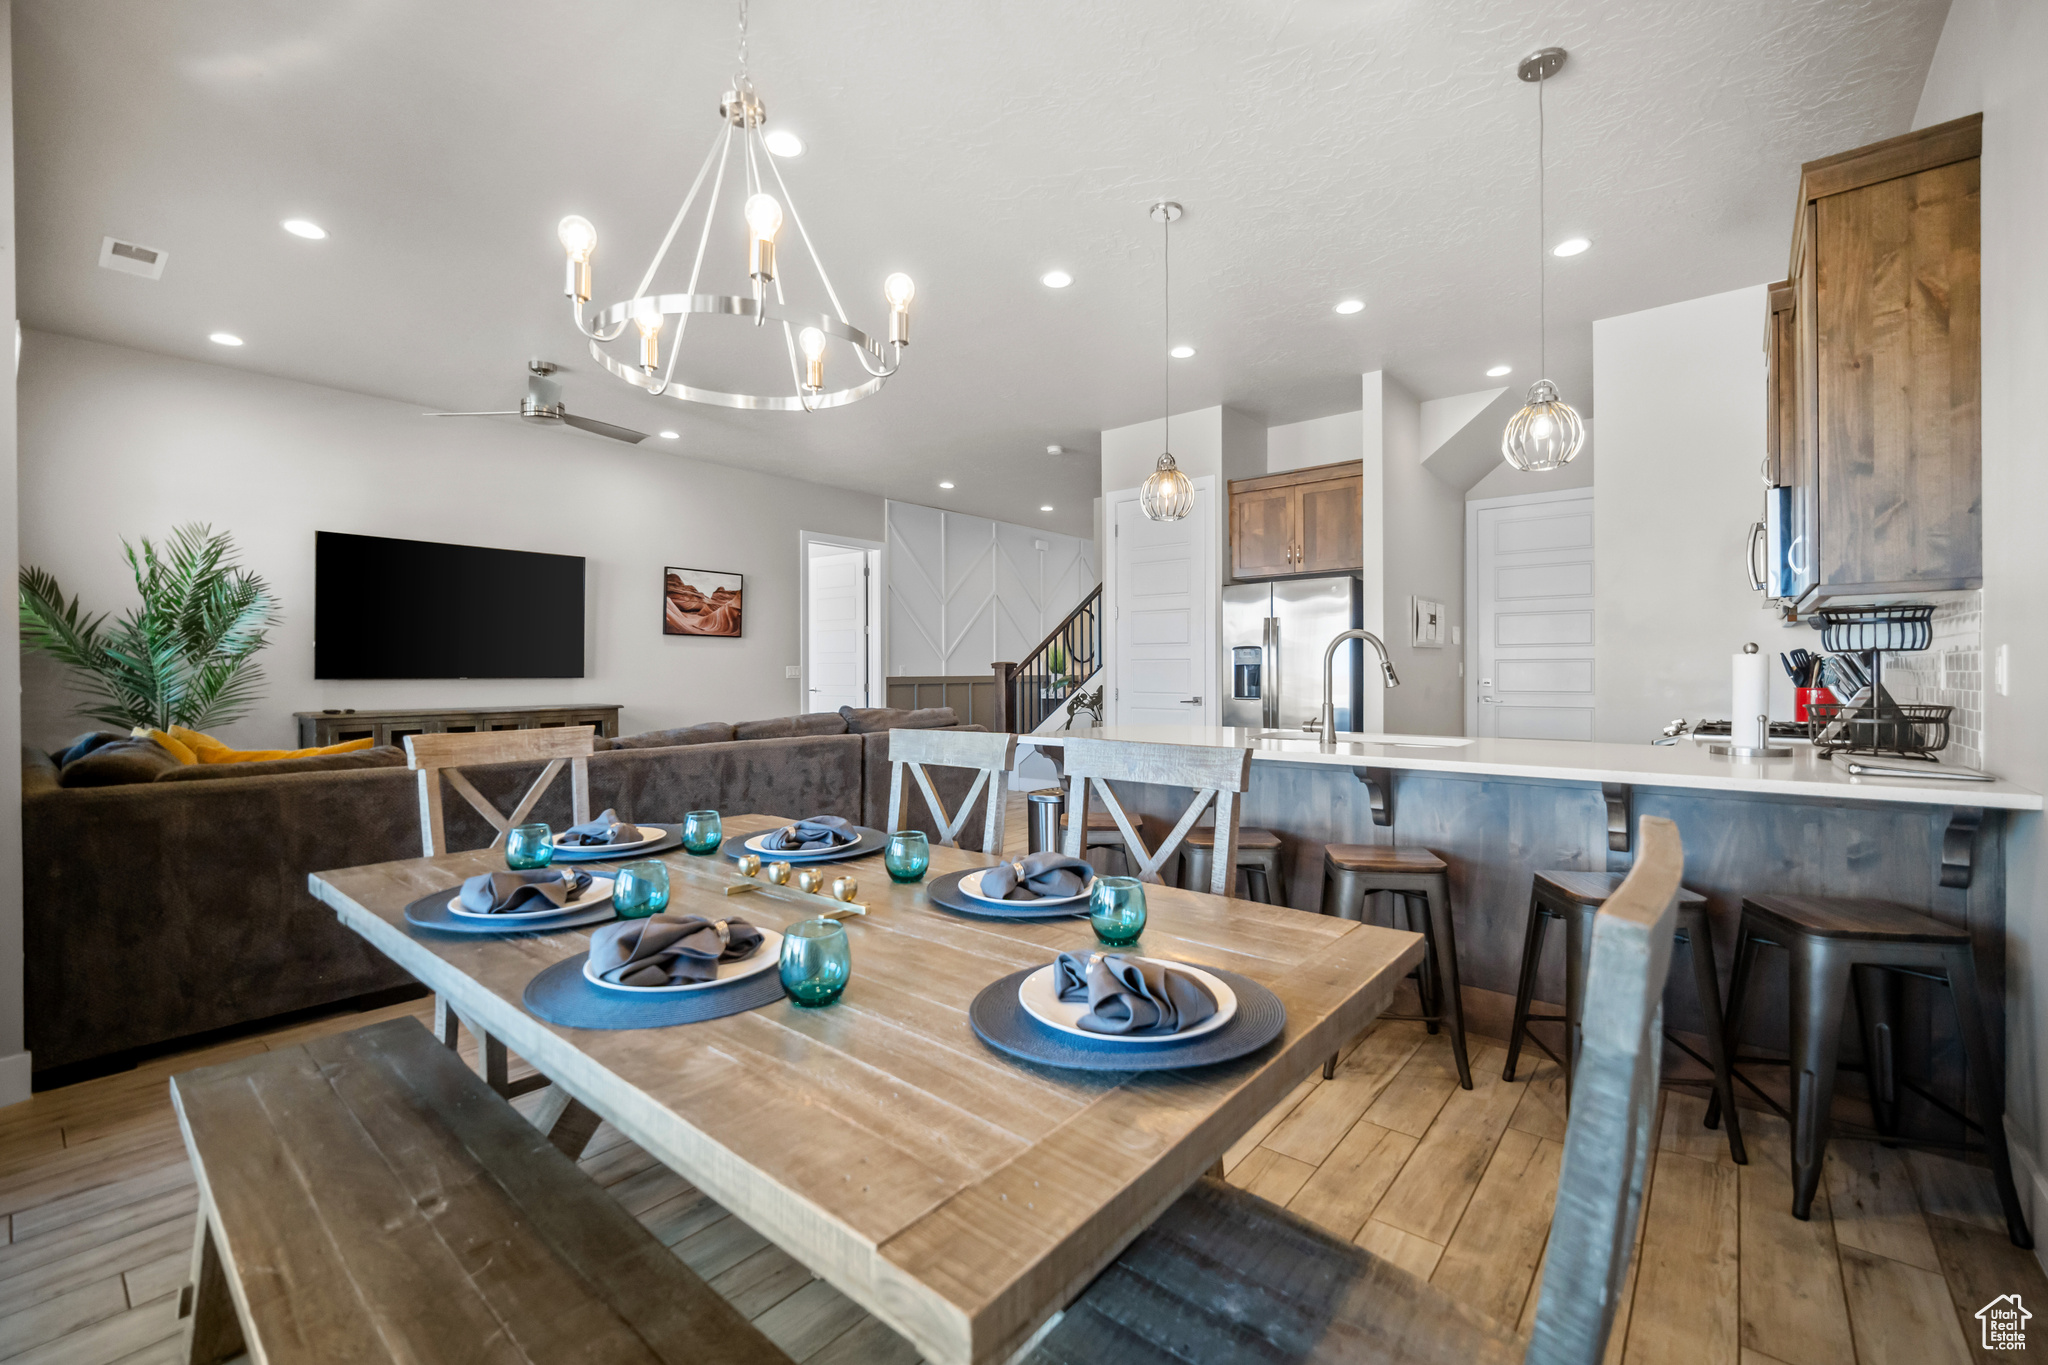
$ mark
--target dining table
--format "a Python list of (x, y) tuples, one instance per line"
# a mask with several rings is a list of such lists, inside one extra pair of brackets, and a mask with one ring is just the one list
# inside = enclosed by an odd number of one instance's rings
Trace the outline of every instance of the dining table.
[[(587, 953), (594, 927), (497, 935), (436, 933), (407, 923), (406, 905), (506, 864), (498, 848), (312, 873), (310, 891), (452, 1010), (914, 1344), (934, 1365), (970, 1365), (1007, 1358), (1075, 1297), (1124, 1248), (1284, 1097), (1375, 1020), (1424, 951), (1418, 934), (1155, 884), (1146, 887), (1149, 918), (1135, 952), (1247, 977), (1275, 993), (1287, 1012), (1284, 1032), (1250, 1056), (1187, 1070), (1091, 1072), (1024, 1063), (982, 1043), (969, 1023), (970, 1002), (995, 979), (1098, 946), (1087, 916), (1016, 921), (971, 917), (934, 905), (925, 892), (931, 878), (997, 862), (989, 855), (933, 846), (925, 882), (892, 883), (878, 855), (832, 865), (832, 874), (855, 877), (863, 913), (845, 916), (853, 967), (844, 995), (828, 1007), (801, 1007), (788, 998), (726, 1017), (662, 1028), (580, 1029), (549, 1024), (521, 1003), (528, 981), (556, 963)], [(766, 884), (748, 895), (726, 893), (745, 878), (730, 857), (660, 854), (671, 873), (670, 915), (737, 916), (774, 930), (817, 915), (825, 901)], [(775, 829), (788, 818), (756, 813), (724, 818), (728, 839)]]

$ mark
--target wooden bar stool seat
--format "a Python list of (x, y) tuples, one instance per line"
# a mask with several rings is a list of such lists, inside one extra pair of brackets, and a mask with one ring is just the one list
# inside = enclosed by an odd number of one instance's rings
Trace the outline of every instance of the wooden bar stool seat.
[[(1568, 1106), (1573, 1070), (1580, 1049), (1585, 977), (1593, 918), (1624, 881), (1623, 873), (1551, 869), (1534, 874), (1517, 995), (1503, 1078), (1513, 1081), (1524, 1040), (1535, 1045), (1563, 1069)], [(1694, 988), (1707, 1028), (1708, 1057), (1702, 1057), (1668, 1028), (1663, 1037), (1713, 1073), (1713, 1098), (1706, 1126), (1715, 1127), (1721, 1106), (1727, 1108), (1727, 1136), (1733, 1161), (1747, 1165), (1746, 1150), (1733, 1106), (1732, 1074), (1722, 1042), (1723, 1024), (1718, 973), (1705, 897), (1682, 887), (1678, 891), (1675, 942), (1691, 946)], [(1563, 921), (1566, 933), (1566, 997), (1564, 1014), (1533, 1013), (1533, 996), (1548, 927), (1552, 920)], [(1536, 1021), (1565, 1024), (1563, 1056), (1553, 1051), (1527, 1027)]]
[[(1419, 1015), (1382, 1014), (1385, 1019), (1420, 1019), (1432, 1034), (1447, 1022), (1461, 1087), (1471, 1089), (1454, 926), (1449, 897), (1448, 864), (1428, 849), (1408, 846), (1332, 844), (1325, 846), (1322, 914), (1363, 921), (1367, 895), (1385, 891), (1401, 898), (1410, 930), (1420, 930), (1425, 940), (1425, 957), (1414, 973), (1422, 1006)], [(1334, 1077), (1335, 1055), (1325, 1063), (1324, 1077)]]
[[(1763, 895), (1744, 898), (1723, 1043), (1734, 1075), (1792, 1125), (1794, 1217), (1807, 1220), (1824, 1169), (1843, 1012), (1853, 995), (1861, 1028), (1867, 1085), (1879, 1139), (1889, 1145), (1918, 1145), (1898, 1132), (1898, 1089), (1911, 1089), (1979, 1134), (1992, 1169), (2010, 1239), (2019, 1248), (2033, 1245), (2015, 1187), (2004, 1128), (2003, 1077), (1996, 1068), (1982, 1017), (1970, 932), (1903, 906), (1870, 898)], [(1978, 1116), (1974, 1121), (1900, 1076), (1894, 1040), (1900, 1035), (1901, 979), (1910, 976), (1947, 985), (1955, 1007), (1970, 1099)], [(1781, 948), (1789, 958), (1789, 1052), (1791, 1108), (1789, 1113), (1742, 1075), (1742, 1066), (1787, 1065), (1787, 1060), (1743, 1055), (1739, 1050), (1744, 1010), (1760, 949)]]
[[(1283, 845), (1278, 835), (1264, 828), (1240, 827), (1235, 866), (1244, 873), (1248, 892), (1252, 898), (1268, 904), (1284, 903)], [(1183, 887), (1198, 889), (1210, 883), (1215, 831), (1212, 825), (1203, 825), (1190, 829), (1182, 845)]]

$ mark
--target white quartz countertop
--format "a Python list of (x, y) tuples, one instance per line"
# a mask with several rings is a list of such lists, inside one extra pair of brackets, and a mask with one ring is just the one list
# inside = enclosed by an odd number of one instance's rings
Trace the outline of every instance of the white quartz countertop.
[(1249, 749), (1254, 762), (1397, 769), (1594, 783), (1611, 783), (1872, 802), (1973, 806), (2017, 810), (2043, 810), (2043, 796), (2014, 783), (1853, 777), (1803, 744), (1788, 759), (1738, 760), (1716, 756), (1688, 737), (1671, 746), (1546, 740), (1466, 739), (1400, 735), (1341, 735), (1333, 753), (1322, 752), (1314, 737), (1278, 739), (1247, 728), (1180, 726), (1112, 726), (1099, 729), (1020, 736), (1020, 743), (1057, 748), (1069, 734), (1114, 740)]

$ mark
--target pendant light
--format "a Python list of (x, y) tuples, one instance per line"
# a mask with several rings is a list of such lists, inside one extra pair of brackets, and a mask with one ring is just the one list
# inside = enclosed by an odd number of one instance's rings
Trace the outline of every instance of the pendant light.
[[(1503, 434), (1502, 452), (1507, 463), (1524, 472), (1550, 472), (1571, 461), (1584, 448), (1584, 424), (1575, 410), (1560, 399), (1552, 380), (1542, 377), (1529, 388), (1526, 405), (1511, 418)], [(1525, 57), (1516, 68), (1520, 80), (1536, 84), (1538, 93), (1539, 139), (1539, 375), (1547, 369), (1547, 299), (1544, 155), (1543, 82), (1563, 66), (1567, 54), (1563, 48), (1547, 47)]]
[(1166, 361), (1162, 387), (1167, 449), (1158, 458), (1154, 471), (1145, 481), (1140, 492), (1140, 506), (1147, 518), (1154, 521), (1177, 521), (1186, 517), (1192, 509), (1194, 491), (1188, 477), (1178, 469), (1170, 448), (1170, 381), (1171, 357), (1165, 350), (1170, 344), (1170, 224), (1182, 215), (1182, 207), (1178, 202), (1162, 201), (1153, 205), (1150, 211), (1153, 219), (1161, 223), (1163, 232), (1164, 290), (1162, 353)]

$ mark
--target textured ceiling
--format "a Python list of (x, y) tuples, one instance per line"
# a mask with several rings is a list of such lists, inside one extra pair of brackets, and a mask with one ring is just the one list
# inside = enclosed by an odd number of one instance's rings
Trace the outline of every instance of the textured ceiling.
[[(1161, 402), (1160, 236), (1145, 207), (1162, 196), (1187, 204), (1174, 238), (1174, 337), (1200, 353), (1171, 367), (1175, 410), (1229, 402), (1284, 423), (1356, 407), (1358, 373), (1384, 367), (1424, 398), (1489, 387), (1483, 369), (1507, 361), (1522, 386), (1536, 371), (1535, 91), (1512, 78), (1517, 57), (1548, 42), (1570, 49), (1571, 63), (1548, 87), (1550, 240), (1584, 234), (1594, 249), (1550, 264), (1549, 370), (1569, 398), (1592, 410), (1590, 320), (1758, 282), (1782, 271), (1798, 163), (1906, 129), (1947, 0), (1558, 0), (1117, 0), (758, 0), (751, 67), (771, 118), (810, 144), (783, 172), (857, 325), (883, 327), (880, 279), (900, 268), (918, 280), (913, 347), (902, 374), (877, 399), (821, 415), (735, 413), (649, 398), (595, 370), (563, 313), (554, 222), (574, 210), (599, 226), (598, 296), (628, 293), (718, 127), (714, 107), (733, 66), (733, 6), (723, 3), (341, 0), (317, 5), (233, 0), (15, 0), (14, 26), (21, 315), (35, 326), (441, 407), (501, 408), (517, 397), (529, 355), (560, 360), (572, 410), (684, 438), (642, 446), (1081, 532), (1098, 479), (1093, 455), (1046, 456), (1049, 441), (1093, 452), (1097, 430), (1154, 416)], [(698, 334), (718, 367), (789, 377), (770, 336), (725, 319)], [(170, 251), (157, 284), (96, 268), (100, 237), (112, 232)], [(294, 214), (324, 223), (332, 238), (307, 244), (275, 226)], [(1057, 265), (1077, 281), (1055, 293), (1036, 280)], [(232, 353), (204, 340), (216, 328), (248, 339)], [(1329, 306), (1348, 294), (1368, 305), (1346, 319)]]

